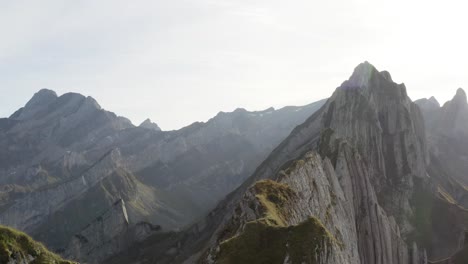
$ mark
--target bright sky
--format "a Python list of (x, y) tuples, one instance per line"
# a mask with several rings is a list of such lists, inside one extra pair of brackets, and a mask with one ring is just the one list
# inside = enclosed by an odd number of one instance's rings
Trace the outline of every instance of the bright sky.
[(468, 6), (465, 1), (447, 0), (443, 1), (315, 0), (155, 0), (149, 1), (126, 0), (0, 1), (0, 117), (8, 116), (24, 104), (38, 89), (46, 87), (60, 94), (71, 91), (94, 97), (104, 108), (129, 118), (136, 124), (149, 117), (165, 130), (176, 129), (196, 121), (205, 121), (220, 111), (231, 111), (238, 107), (254, 110), (291, 105), (306, 104), (328, 96), (349, 76), (356, 65), (367, 59), (380, 70), (388, 70), (396, 82), (404, 82), (411, 97), (416, 99), (433, 95), (442, 102), (451, 98), (458, 87), (468, 87)]

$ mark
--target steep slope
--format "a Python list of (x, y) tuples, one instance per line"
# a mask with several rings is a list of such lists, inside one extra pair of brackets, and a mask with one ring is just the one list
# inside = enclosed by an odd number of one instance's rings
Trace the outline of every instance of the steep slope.
[(189, 224), (209, 210), (224, 196), (238, 186), (255, 168), (262, 159), (298, 124), (302, 122), (322, 105), (324, 101), (301, 107), (288, 107), (278, 110), (270, 109), (258, 112), (249, 112), (240, 108), (232, 113), (221, 113), (206, 123), (196, 123), (181, 130), (165, 132), (157, 129), (155, 123), (145, 122), (139, 127), (134, 126), (127, 120), (101, 108), (94, 99), (71, 93), (58, 96), (52, 91), (44, 89), (35, 94), (28, 103), (9, 118), (0, 119), (0, 223), (26, 231), (55, 250), (64, 250), (74, 235), (81, 232), (97, 218), (110, 209), (117, 200), (124, 199), (131, 226), (144, 221), (159, 226), (164, 230), (177, 229)]
[[(446, 244), (446, 248), (455, 251), (464, 243), (456, 237), (463, 234), (466, 220), (460, 211), (453, 209), (428, 176), (429, 154), (427, 147), (424, 121), (418, 106), (409, 99), (404, 85), (394, 83), (388, 72), (380, 72), (367, 62), (358, 66), (350, 78), (341, 85), (323, 107), (292, 132), (269, 156), (246, 182), (223, 201), (203, 221), (172, 239), (172, 243), (142, 243), (138, 254), (132, 253), (133, 259), (144, 259), (143, 264), (156, 260), (160, 263), (196, 262), (205, 263), (234, 263), (240, 259), (257, 260), (264, 263), (427, 263), (427, 252), (433, 255), (436, 247)], [(433, 229), (435, 225), (441, 225), (441, 230), (450, 230), (450, 235), (426, 244), (422, 235), (426, 228)], [(269, 185), (278, 187), (270, 194), (258, 190), (258, 186), (265, 185), (264, 179), (274, 180)], [(294, 235), (296, 230), (308, 225), (309, 219), (315, 219), (311, 229), (303, 229), (304, 235), (296, 240)], [(123, 263), (132, 261), (122, 254), (111, 259), (107, 263)], [(449, 220), (435, 219), (440, 213), (450, 211), (454, 217)], [(310, 246), (311, 239), (319, 243), (311, 246), (295, 247), (294, 241)], [(246, 244), (259, 248), (272, 249), (268, 252), (245, 248)], [(265, 236), (279, 239), (279, 243), (261, 238)], [(439, 199), (427, 205), (426, 199)], [(425, 217), (432, 219), (428, 226)], [(268, 253), (275, 255), (267, 260)]]
[(57, 255), (49, 251), (41, 244), (35, 241), (27, 235), (11, 228), (0, 226), (0, 263), (16, 263), (27, 264), (31, 263), (44, 264), (70, 264), (75, 263), (63, 259)]
[(146, 222), (133, 222), (133, 219), (129, 218), (124, 200), (118, 199), (109, 210), (105, 212), (86, 226), (80, 233), (74, 235), (64, 255), (68, 258), (81, 262), (101, 264), (103, 260), (130, 247), (134, 243), (141, 241), (151, 235), (158, 234), (161, 229), (161, 226), (156, 226)]

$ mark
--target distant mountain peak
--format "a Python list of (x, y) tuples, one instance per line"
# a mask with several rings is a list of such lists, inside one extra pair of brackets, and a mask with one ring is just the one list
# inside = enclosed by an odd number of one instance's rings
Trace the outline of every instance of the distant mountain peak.
[(157, 131), (161, 131), (160, 127), (155, 123), (151, 121), (152, 120), (148, 118), (142, 122), (139, 127), (145, 128), (147, 129), (151, 129)]
[(452, 100), (446, 102), (443, 107), (447, 109), (449, 108), (453, 110), (449, 110), (453, 112), (455, 112), (454, 113), (459, 111), (458, 109), (464, 108), (464, 107), (468, 106), (467, 97), (466, 93), (465, 92), (462, 88), (458, 88), (455, 95), (452, 99)]
[(239, 113), (244, 113), (249, 112), (244, 108), (237, 108), (232, 112)]
[(351, 88), (366, 88), (365, 91), (375, 90), (375, 87), (386, 87), (389, 85), (382, 85), (374, 82), (377, 82), (394, 84), (391, 75), (388, 71), (378, 71), (377, 68), (367, 61), (366, 61), (356, 66), (352, 74), (348, 80), (343, 83), (342, 88), (348, 89)]
[(378, 72), (376, 68), (371, 64), (369, 62), (365, 61), (365, 62), (361, 63), (354, 69), (353, 73), (349, 79), (348, 82), (349, 85), (357, 87), (361, 87), (366, 86), (368, 82), (372, 76), (372, 74)]
[(32, 117), (42, 108), (47, 106), (56, 100), (58, 97), (55, 91), (49, 89), (43, 88), (34, 94), (32, 98), (27, 102), (25, 106), (13, 114), (10, 118), (21, 120), (27, 119)]
[(426, 98), (419, 99), (415, 101), (416, 104), (425, 111), (429, 111), (438, 109), (440, 108), (440, 104), (434, 96), (433, 96), (428, 99)]
[(51, 95), (57, 97), (57, 96), (56, 92), (50, 89), (46, 88), (43, 88), (39, 90), (35, 95)]
[[(346, 95), (350, 91), (355, 91), (362, 96), (374, 104), (385, 104), (385, 101), (390, 100), (405, 100), (409, 99), (407, 95), (406, 86), (402, 83), (396, 83), (392, 78), (388, 71), (380, 71), (369, 62), (365, 61), (357, 66), (348, 80), (344, 81), (340, 87), (335, 91), (334, 96), (344, 96), (348, 99)], [(359, 97), (354, 98), (359, 100)]]
[(427, 100), (430, 102), (438, 106), (439, 108), (440, 106), (440, 104), (437, 99), (433, 96), (432, 96)]
[(43, 88), (34, 94), (32, 98), (29, 100), (25, 107), (27, 107), (26, 108), (35, 106), (41, 104), (45, 103), (49, 103), (56, 99), (58, 97), (55, 91), (49, 89)]
[(456, 94), (453, 99), (453, 101), (455, 101), (459, 102), (463, 104), (467, 104), (467, 97), (466, 93), (462, 88), (458, 88), (456, 92)]

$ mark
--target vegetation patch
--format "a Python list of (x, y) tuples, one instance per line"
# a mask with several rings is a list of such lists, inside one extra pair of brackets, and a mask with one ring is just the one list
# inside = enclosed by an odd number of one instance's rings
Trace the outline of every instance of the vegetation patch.
[(30, 237), (24, 233), (4, 226), (0, 226), (0, 263), (9, 263), (10, 260), (14, 259), (18, 263), (22, 263), (24, 262), (34, 264), (73, 264), (74, 262), (64, 260), (59, 256), (47, 250), (44, 245), (35, 241)]
[(328, 256), (325, 249), (329, 250), (335, 245), (340, 245), (333, 236), (319, 220), (312, 217), (297, 225), (291, 226), (287, 226), (286, 220), (288, 217), (286, 208), (289, 201), (294, 198), (295, 194), (293, 190), (284, 184), (269, 180), (263, 180), (255, 183), (252, 188), (263, 210), (261, 218), (247, 223), (244, 228), (242, 233), (226, 240), (220, 243), (220, 249), (216, 259), (216, 263), (227, 264), (241, 263), (276, 264), (274, 263), (283, 264), (286, 256), (292, 264), (307, 263), (312, 264), (319, 263), (321, 258)]
[(285, 219), (288, 213), (283, 209), (288, 201), (295, 196), (294, 191), (287, 185), (270, 180), (262, 180), (255, 183), (253, 187), (252, 187), (256, 194), (256, 197), (262, 206), (264, 211), (263, 213), (264, 221), (265, 221), (272, 225), (282, 226), (286, 226)]
[(225, 241), (220, 244), (220, 250), (216, 263), (227, 264), (243, 263), (274, 264), (283, 264), (287, 255), (292, 264), (306, 263), (311, 264), (320, 263), (320, 259), (327, 256), (325, 249), (331, 250), (333, 243), (337, 243), (335, 239), (318, 219), (312, 217), (298, 225), (286, 227), (282, 226), (272, 225), (268, 222), (261, 219), (247, 223), (243, 233)]

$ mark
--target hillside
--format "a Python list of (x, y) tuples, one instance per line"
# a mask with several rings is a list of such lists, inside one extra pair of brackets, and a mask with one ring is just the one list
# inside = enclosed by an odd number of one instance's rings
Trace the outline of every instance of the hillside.
[(68, 261), (49, 251), (45, 246), (40, 243), (35, 241), (30, 237), (24, 233), (4, 226), (0, 226), (0, 262), (3, 263), (46, 264), (72, 264), (76, 262)]

